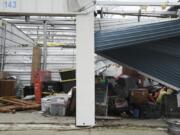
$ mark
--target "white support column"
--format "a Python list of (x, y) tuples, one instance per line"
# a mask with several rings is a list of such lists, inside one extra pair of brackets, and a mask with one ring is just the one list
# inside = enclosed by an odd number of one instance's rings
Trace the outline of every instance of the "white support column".
[(79, 126), (94, 126), (95, 124), (95, 85), (94, 56), (94, 15), (95, 14), (91, 13), (87, 15), (78, 15), (76, 19), (76, 32), (77, 52), (76, 61), (77, 65), (76, 70), (76, 76), (77, 82), (76, 87), (77, 85), (76, 104), (76, 125)]

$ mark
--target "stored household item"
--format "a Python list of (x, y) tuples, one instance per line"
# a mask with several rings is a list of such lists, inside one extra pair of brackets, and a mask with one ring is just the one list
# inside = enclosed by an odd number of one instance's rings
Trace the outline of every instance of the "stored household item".
[(76, 70), (74, 69), (68, 69), (66, 70), (60, 70), (59, 73), (60, 71), (60, 76), (62, 81), (65, 80), (75, 80), (76, 76)]
[(68, 93), (72, 88), (76, 86), (76, 80), (71, 80), (67, 81), (61, 81), (62, 91), (66, 93)]
[(76, 110), (76, 88), (75, 87), (73, 88), (69, 91), (68, 95), (70, 95), (70, 97), (68, 101), (66, 115), (69, 116), (75, 116)]
[(42, 98), (41, 101), (41, 111), (45, 113), (47, 113), (54, 116), (65, 116), (66, 112), (67, 105), (68, 103), (69, 95), (67, 94), (59, 94), (55, 96), (50, 96)]
[(50, 115), (55, 116), (65, 116), (66, 112), (67, 105), (68, 99), (69, 98), (67, 94), (65, 95), (66, 94), (62, 95), (59, 95), (52, 98), (51, 97), (50, 110)]
[(177, 100), (177, 95), (165, 95), (164, 98), (165, 114), (166, 117), (175, 118), (180, 118), (180, 108), (178, 107)]
[(66, 111), (66, 107), (63, 102), (53, 102), (55, 103), (51, 103), (50, 106), (50, 115), (55, 116), (65, 116)]
[(113, 116), (121, 116), (125, 113), (130, 111), (130, 106), (129, 108), (128, 101), (126, 99), (116, 96), (112, 96), (108, 97), (108, 115)]
[(161, 89), (158, 97), (157, 100), (158, 103), (162, 103), (163, 98), (165, 95), (169, 95), (173, 94), (174, 91), (172, 89), (164, 87), (164, 88)]
[(24, 92), (24, 97), (28, 96), (29, 95), (34, 95), (35, 94), (34, 91), (34, 86), (25, 86), (23, 90), (24, 91), (23, 94)]
[(131, 90), (130, 97), (130, 103), (139, 105), (144, 104), (146, 104), (148, 101), (148, 93), (149, 95), (148, 89), (142, 88), (138, 88), (140, 89), (135, 89)]
[(16, 89), (15, 91), (16, 85), (16, 80), (0, 80), (0, 95), (1, 97), (4, 96), (2, 97), (7, 96), (16, 96)]
[(137, 87), (137, 81), (138, 83), (137, 79), (134, 78), (126, 75), (123, 75), (121, 76), (116, 79), (116, 83), (117, 83), (114, 89), (115, 93), (119, 96), (121, 96), (121, 98), (127, 98), (129, 94), (130, 89), (138, 88)]
[(35, 99), (35, 95), (29, 95), (25, 97), (24, 96), (23, 100), (34, 100)]
[(160, 118), (162, 116), (161, 111), (161, 105), (160, 104), (156, 104), (152, 103), (151, 105), (149, 102), (149, 104), (141, 106), (142, 116), (144, 118)]
[(46, 97), (41, 99), (41, 111), (45, 113), (49, 113), (50, 111), (51, 98), (53, 97), (49, 96), (51, 97)]
[(49, 81), (45, 82), (42, 82), (42, 91), (45, 92), (52, 92), (52, 91), (56, 93), (58, 93), (62, 91), (62, 86), (60, 82), (58, 81)]
[(24, 87), (24, 86), (22, 82), (18, 77), (16, 80), (16, 98), (20, 99), (24, 98), (24, 89), (23, 91)]
[(136, 108), (133, 110), (133, 118), (137, 118), (136, 119), (140, 118), (140, 110)]
[(1, 80), (5, 79), (9, 77), (9, 73), (7, 72), (0, 72), (0, 80)]
[(108, 87), (107, 83), (102, 81), (103, 82), (97, 83), (95, 85), (95, 106), (96, 104), (95, 112), (96, 116), (107, 116), (108, 114)]

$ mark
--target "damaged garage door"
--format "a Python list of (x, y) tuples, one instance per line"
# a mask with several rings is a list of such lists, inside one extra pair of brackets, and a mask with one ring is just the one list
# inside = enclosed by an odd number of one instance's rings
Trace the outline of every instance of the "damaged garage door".
[(159, 82), (176, 90), (180, 90), (180, 19), (175, 19), (177, 20), (164, 21), (156, 23), (142, 24), (141, 23), (135, 27), (125, 27), (117, 29), (112, 30), (107, 30), (97, 31), (95, 35), (96, 53), (120, 64), (123, 64), (137, 70), (141, 73)]

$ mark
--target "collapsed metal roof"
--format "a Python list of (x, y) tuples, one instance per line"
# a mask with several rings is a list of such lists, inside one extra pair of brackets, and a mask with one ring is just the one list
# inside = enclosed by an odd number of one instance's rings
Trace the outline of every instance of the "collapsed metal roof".
[(123, 64), (137, 70), (148, 77), (176, 90), (180, 90), (180, 19), (165, 21), (153, 23), (145, 24), (141, 24), (141, 23), (137, 26), (126, 27), (113, 29), (109, 30), (104, 30), (96, 32), (95, 44), (96, 46), (96, 53), (109, 59), (120, 64)]

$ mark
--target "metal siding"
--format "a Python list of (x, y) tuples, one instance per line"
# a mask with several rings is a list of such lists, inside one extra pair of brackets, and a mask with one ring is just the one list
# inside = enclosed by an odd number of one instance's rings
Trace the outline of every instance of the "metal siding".
[[(9, 47), (11, 48), (6, 48), (5, 70), (6, 71), (10, 72), (12, 75), (19, 76), (20, 78), (23, 82), (26, 85), (30, 83), (31, 66), (32, 62), (32, 47)], [(74, 48), (53, 47), (48, 47), (47, 62), (47, 70), (53, 71), (52, 72), (52, 79), (55, 80), (60, 80), (59, 71), (61, 69), (71, 68), (75, 68), (76, 64), (75, 63), (75, 53), (76, 53)]]
[[(8, 71), (12, 75), (19, 77), (22, 82), (25, 86), (30, 84), (31, 72), (32, 56), (32, 52), (34, 44), (33, 40), (31, 39), (26, 35), (19, 29), (13, 25), (9, 23), (7, 25), (6, 48), (5, 49), (5, 56), (4, 71)], [(52, 72), (52, 79), (55, 80), (60, 80), (59, 71), (60, 69), (73, 68), (76, 66), (75, 61), (75, 55), (76, 51), (75, 48), (54, 47), (53, 47), (48, 47), (47, 58), (47, 70), (53, 71)], [(0, 33), (2, 33), (1, 30)], [(1, 48), (1, 43), (0, 46)]]
[[(152, 24), (147, 24), (132, 28), (126, 27), (122, 29), (112, 31), (109, 33), (103, 30), (103, 35), (99, 34), (100, 32), (96, 35), (96, 53), (113, 61), (120, 64), (125, 65), (137, 70), (141, 73), (155, 80), (176, 90), (180, 90), (180, 45), (179, 47), (180, 39), (179, 27), (180, 21), (178, 20), (172, 20), (174, 21), (163, 22)], [(148, 37), (151, 35), (154, 37), (159, 37), (154, 39)], [(104, 44), (104, 48), (102, 47), (102, 43)], [(111, 40), (111, 43), (106, 41)], [(135, 40), (137, 42), (131, 42)], [(149, 34), (150, 30), (152, 32)], [(106, 40), (103, 38), (106, 37)]]
[(170, 37), (174, 37), (175, 36), (180, 35), (180, 21), (178, 18), (177, 20), (165, 21), (156, 23), (152, 23), (141, 25), (139, 25), (135, 27), (125, 27), (118, 29), (114, 29), (110, 31), (103, 30), (101, 31), (96, 32), (95, 37), (96, 35), (96, 40), (95, 38), (96, 44), (96, 51), (101, 51), (101, 50), (117, 48), (122, 47), (129, 46), (146, 42), (153, 41)]

